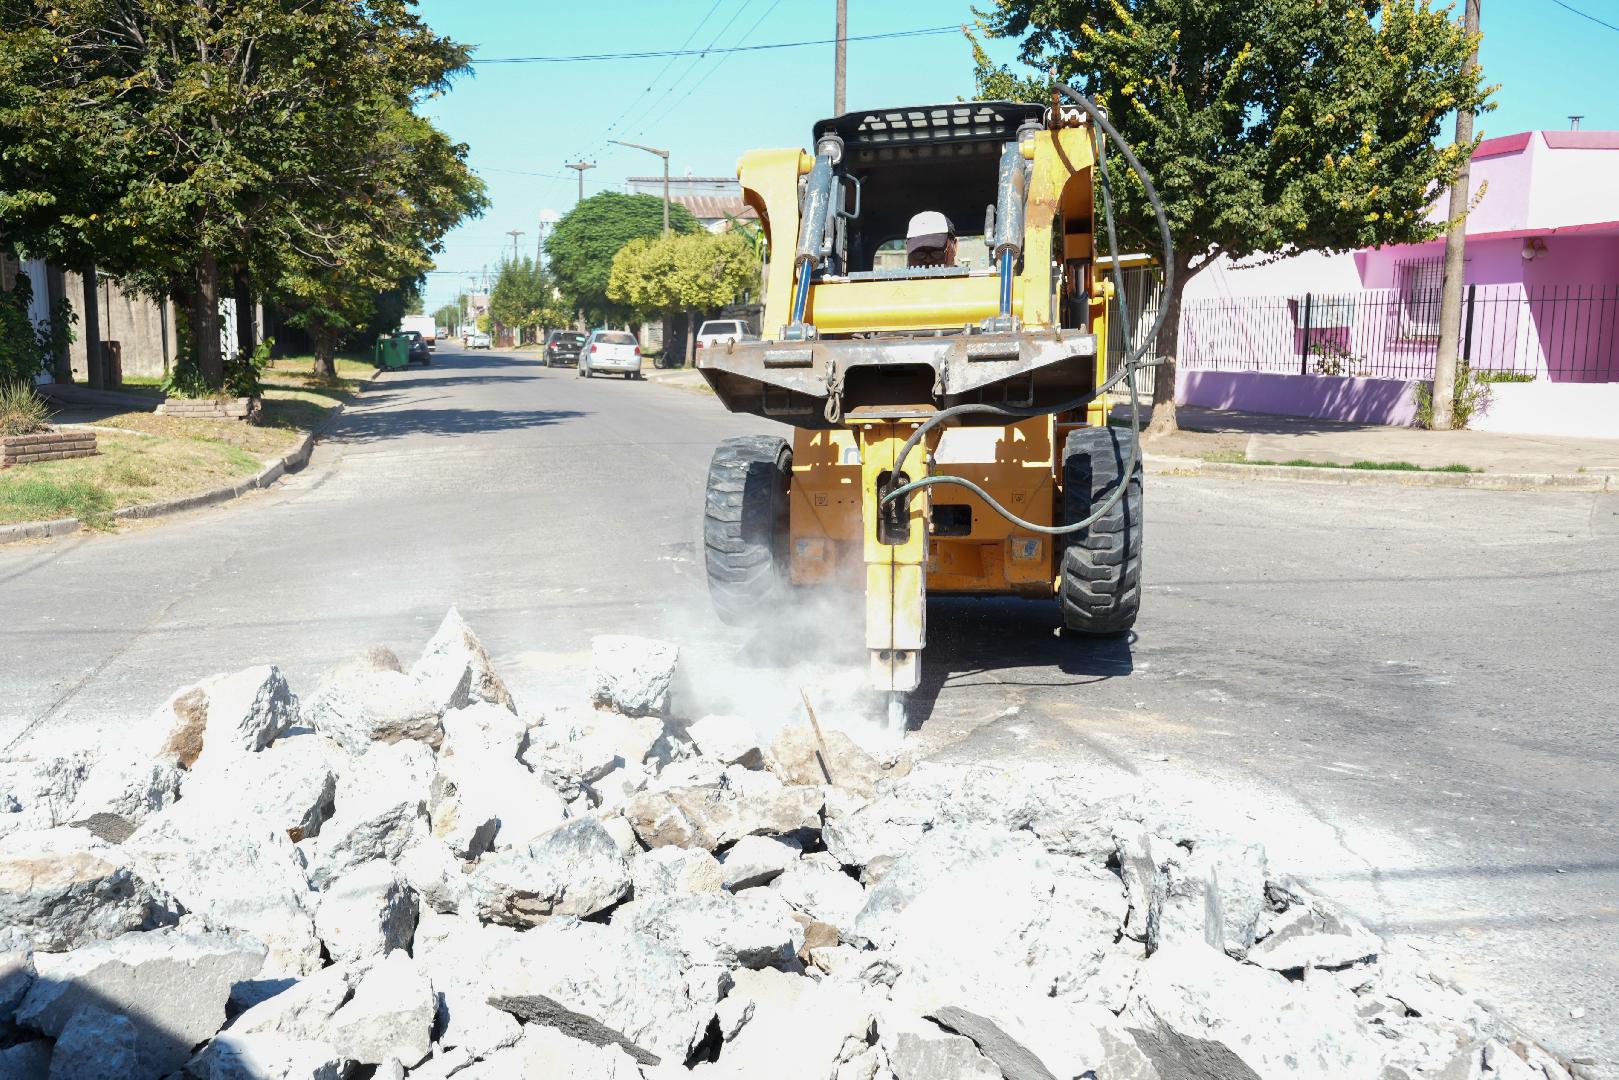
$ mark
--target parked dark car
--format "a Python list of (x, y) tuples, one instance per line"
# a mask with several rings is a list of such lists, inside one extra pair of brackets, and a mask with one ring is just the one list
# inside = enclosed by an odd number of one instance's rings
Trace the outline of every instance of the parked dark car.
[(548, 335), (544, 349), (544, 361), (547, 367), (578, 364), (581, 350), (588, 336), (582, 332), (559, 330), (553, 330)]
[(419, 363), (425, 365), (431, 365), (431, 349), (426, 340), (419, 331), (403, 331), (402, 336), (410, 342), (408, 350), (407, 363)]

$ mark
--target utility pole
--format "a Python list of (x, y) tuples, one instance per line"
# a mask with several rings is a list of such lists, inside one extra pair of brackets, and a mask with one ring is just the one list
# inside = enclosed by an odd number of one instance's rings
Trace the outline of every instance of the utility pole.
[(578, 202), (584, 201), (584, 192), (583, 188), (585, 171), (596, 167), (595, 163), (581, 161), (574, 163), (567, 163), (567, 167), (576, 171), (578, 176)]
[(847, 28), (847, 0), (836, 0), (836, 29), (833, 116), (842, 116), (846, 110)]
[[(1449, 204), (1450, 225), (1446, 241), (1439, 330), (1432, 394), (1432, 427), (1435, 431), (1452, 429), (1456, 369), (1459, 351), (1465, 267), (1466, 216), (1470, 192), (1470, 156), (1461, 162), (1451, 188)], [(1469, 147), (1473, 140), (1473, 112), (1469, 109), (1458, 109), (1455, 124), (1455, 146)], [(1481, 0), (1466, 0), (1464, 24), (1467, 33), (1476, 37), (1479, 28)], [(1477, 70), (1478, 56), (1476, 45), (1466, 66), (1469, 74)]]
[(618, 140), (608, 140), (612, 143), (641, 150), (654, 154), (662, 158), (663, 168), (663, 230), (662, 234), (666, 239), (670, 234), (670, 206), (669, 183), (670, 151)]
[(513, 264), (517, 263), (518, 255), (518, 240), (521, 236), (526, 235), (526, 231), (514, 229), (507, 231), (506, 235), (512, 238), (513, 249), (512, 260)]

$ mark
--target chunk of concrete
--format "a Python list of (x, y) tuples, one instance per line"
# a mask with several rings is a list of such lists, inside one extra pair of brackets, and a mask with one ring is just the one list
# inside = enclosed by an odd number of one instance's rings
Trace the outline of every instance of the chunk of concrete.
[(71, 1016), (57, 1039), (50, 1058), (49, 1080), (123, 1080), (144, 1074), (149, 1064), (143, 1066), (138, 1054), (138, 1036), (135, 1025), (127, 1016), (92, 1005), (84, 1005)]
[(0, 1050), (0, 1078), (7, 1080), (48, 1080), (53, 1041), (45, 1039), (26, 1040)]
[(367, 961), (338, 963), (295, 981), (291, 986), (246, 1009), (231, 1025), (229, 1031), (239, 1036), (254, 1035), (274, 1036), (293, 1041), (320, 1041), (328, 1037), (328, 1024), (339, 1009), (350, 999), (372, 962)]
[(0, 1027), (9, 1024), (17, 1008), (35, 977), (32, 947), (24, 945), (0, 952)]
[(629, 860), (634, 898), (638, 901), (670, 896), (688, 896), (722, 891), (723, 872), (717, 859), (703, 848), (683, 848), (671, 846), (636, 852)]
[(332, 1047), (319, 1041), (294, 1039), (279, 1035), (262, 1033), (250, 1034), (230, 1030), (221, 1033), (208, 1043), (186, 1066), (185, 1076), (194, 1080), (342, 1080), (350, 1075), (352, 1063)]
[(879, 1041), (895, 1080), (936, 1080), (947, 1077), (953, 1080), (1002, 1080), (1003, 1072), (982, 1053), (971, 1039), (945, 1030), (933, 1022), (907, 1015), (897, 1009), (888, 1009), (878, 1017)]
[(828, 818), (821, 836), (827, 850), (846, 867), (865, 867), (882, 858), (897, 859), (911, 851), (931, 826), (935, 816), (933, 808), (924, 803), (886, 796), (851, 812)]
[(353, 754), (364, 754), (373, 743), (392, 743), (410, 739), (436, 747), (444, 737), (440, 719), (442, 709), (414, 679), (400, 672), (351, 664), (335, 669), (324, 678), (320, 687), (306, 705), (306, 723)]
[(470, 898), (471, 892), (466, 863), (455, 855), (443, 841), (430, 835), (416, 837), (407, 845), (395, 865), (426, 908), (439, 913), (452, 913), (460, 911)]
[(1295, 906), (1275, 920), (1266, 936), (1248, 950), (1246, 958), (1255, 965), (1279, 972), (1300, 971), (1308, 968), (1339, 969), (1374, 960), (1384, 950), (1381, 941), (1358, 922), (1314, 897)]
[(515, 713), (516, 707), (511, 694), (496, 672), (486, 650), (455, 607), (451, 608), (409, 673), (442, 709), (458, 709), (477, 702), (490, 703)]
[(184, 806), (177, 808), (177, 814), (196, 814), (281, 828), (294, 843), (319, 834), (322, 825), (333, 815), (339, 778), (351, 765), (348, 753), (331, 740), (315, 733), (281, 738), (262, 752), (228, 759), (218, 767), (201, 767), (186, 781)]
[(880, 763), (845, 733), (834, 729), (823, 729), (819, 735), (808, 725), (789, 725), (778, 732), (764, 755), (769, 769), (786, 783), (812, 785), (830, 784), (869, 798), (875, 794), (875, 786), (883, 773)]
[(629, 865), (613, 838), (595, 818), (578, 818), (565, 823), (520, 849), (505, 851), (482, 859), (470, 879), (472, 895), (482, 919), (516, 926), (534, 925), (547, 917), (559, 915), (588, 916), (612, 906), (628, 893), (631, 883)]
[(205, 753), (219, 757), (261, 751), (299, 720), (299, 704), (278, 667), (262, 665), (231, 674), (216, 675), (176, 692), (145, 726), (146, 741), (141, 748), (155, 759), (190, 771)]
[(58, 952), (132, 931), (173, 923), (178, 915), (151, 877), (136, 868), (125, 851), (104, 843), (80, 828), (62, 827), (47, 830), (16, 832), (0, 838), (0, 947), (17, 948), (28, 946), (43, 952)]
[(347, 869), (377, 859), (396, 860), (410, 842), (427, 828), (427, 808), (438, 766), (432, 751), (424, 743), (408, 740), (393, 743), (373, 743), (340, 782), (334, 815), (323, 824), (318, 837), (306, 841), (310, 884), (322, 889)]
[(491, 976), (490, 1002), (527, 1024), (553, 1027), (593, 1045), (618, 1045), (643, 1065), (681, 1064), (702, 1039), (729, 979), (721, 973), (688, 970), (680, 952), (661, 942), (619, 927), (556, 919), (514, 937), (512, 945), (501, 954)]
[(592, 640), (592, 667), (589, 692), (593, 703), (629, 716), (664, 716), (668, 710), (671, 686), (679, 654), (677, 646), (651, 639), (624, 635), (601, 635)]
[(1193, 1080), (1215, 1074), (1257, 1079), (1377, 1076), (1383, 1051), (1352, 1010), (1324, 995), (1299, 992), (1280, 975), (1235, 961), (1199, 942), (1166, 946), (1143, 963), (1132, 998), (1121, 1018), (1164, 1080)]
[(794, 909), (817, 921), (837, 927), (842, 932), (852, 928), (867, 899), (866, 890), (858, 881), (841, 871), (802, 860), (789, 868), (771, 883), (771, 888)]
[(775, 970), (737, 971), (736, 984), (727, 998), (753, 1004), (752, 1016), (721, 1052), (718, 1061), (694, 1067), (691, 1076), (705, 1080), (769, 1076), (776, 1080), (822, 1080), (839, 1074), (839, 1068), (865, 1053), (876, 1041), (875, 1016), (880, 999), (857, 985), (820, 981)]
[(416, 894), (393, 865), (383, 860), (375, 860), (351, 869), (336, 878), (320, 896), (315, 913), (316, 930), (329, 955), (337, 962), (383, 955), (395, 949), (410, 950), (419, 912)]
[(94, 764), (94, 757), (86, 751), (74, 754), (37, 758), (31, 757), (0, 761), (0, 836), (19, 831), (33, 831), (50, 829), (74, 820), (71, 811), (79, 790), (88, 778)]
[(752, 835), (741, 838), (718, 858), (722, 867), (724, 887), (733, 892), (770, 883), (798, 861), (802, 853), (802, 846), (790, 839)]
[(320, 965), (320, 947), (308, 906), (309, 892), (299, 853), (282, 830), (229, 819), (214, 820), (198, 815), (167, 813), (150, 818), (121, 848), (138, 874), (216, 929), (242, 931), (269, 948), (265, 975), (299, 975), (313, 970)]
[(442, 757), (430, 805), (433, 832), (464, 858), (475, 858), (486, 849), (502, 850), (523, 847), (560, 825), (567, 815), (560, 794), (516, 758), (492, 750), (464, 747)]
[(734, 895), (722, 893), (667, 897), (629, 904), (614, 915), (613, 924), (659, 942), (677, 951), (690, 965), (755, 968), (789, 964), (803, 943), (803, 931), (785, 902), (765, 889)]
[(745, 717), (723, 714), (710, 714), (686, 725), (686, 733), (701, 755), (724, 764), (739, 764), (751, 769), (760, 767), (765, 763), (759, 735), (753, 722)]
[(445, 734), (440, 749), (441, 754), (452, 755), (459, 753), (491, 754), (515, 759), (529, 748), (529, 725), (505, 706), (484, 701), (474, 701), (469, 704), (446, 712), (442, 719)]
[(167, 808), (178, 800), (186, 773), (176, 765), (154, 760), (134, 749), (125, 747), (112, 750), (95, 764), (68, 812), (68, 820), (78, 822), (99, 814), (109, 814), (121, 818), (136, 827), (149, 816)]
[(522, 1076), (550, 1078), (554, 1080), (642, 1080), (643, 1074), (633, 1057), (618, 1045), (596, 1045), (584, 1040), (571, 1037), (555, 1027), (532, 1026), (524, 1031), (521, 1042), (517, 1048), (521, 1058)]
[(337, 1010), (325, 1027), (332, 1045), (347, 1057), (362, 1064), (379, 1064), (392, 1056), (411, 1068), (425, 1059), (431, 1047), (431, 1033), (438, 1003), (432, 984), (420, 965), (403, 951), (394, 951), (372, 965), (361, 977), (351, 998)]
[(774, 793), (748, 798), (731, 788), (716, 784), (637, 794), (626, 804), (625, 813), (641, 842), (649, 848), (666, 846), (699, 847), (711, 850), (750, 835), (765, 834), (784, 835), (800, 829), (817, 829), (820, 824), (820, 811), (823, 800), (818, 789), (806, 787), (786, 787)]
[(263, 946), (242, 936), (174, 927), (122, 935), (109, 941), (96, 942), (67, 954), (31, 987), (18, 1012), (18, 1023), (51, 1036), (62, 1037), (74, 1016), (87, 1006), (119, 1013), (133, 1021), (140, 1075), (161, 1076), (176, 1070), (189, 1058), (191, 1047), (211, 1036), (224, 1022), (226, 1004), (234, 984), (258, 974), (266, 955)]

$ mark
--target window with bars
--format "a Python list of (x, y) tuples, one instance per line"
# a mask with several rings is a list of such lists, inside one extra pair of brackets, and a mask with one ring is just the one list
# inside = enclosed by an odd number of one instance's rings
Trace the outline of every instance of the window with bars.
[(1434, 339), (1438, 337), (1442, 304), (1443, 258), (1435, 258), (1403, 261), (1395, 265), (1395, 285), (1399, 299), (1400, 329), (1402, 337), (1412, 339)]

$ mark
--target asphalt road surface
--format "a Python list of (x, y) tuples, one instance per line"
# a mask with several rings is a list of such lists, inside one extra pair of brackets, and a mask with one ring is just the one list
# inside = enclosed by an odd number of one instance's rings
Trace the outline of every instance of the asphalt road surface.
[[(1273, 852), (1384, 932), (1412, 943), (1554, 1047), (1610, 1064), (1619, 1059), (1619, 791), (1615, 651), (1619, 638), (1619, 497), (1150, 478), (1147, 490), (1147, 591), (1137, 637), (1094, 645), (1061, 638), (1051, 604), (932, 601), (925, 684), (914, 705), (910, 738), (926, 751), (959, 758), (1075, 757), (1238, 807), (1263, 820)], [(452, 603), (471, 621), (527, 708), (575, 700), (591, 635), (608, 631), (664, 634), (731, 663), (707, 690), (721, 697), (756, 679), (782, 687), (804, 651), (859, 639), (858, 610), (829, 604), (787, 639), (767, 645), (717, 626), (703, 602), (699, 518), (706, 459), (723, 436), (776, 430), (771, 423), (725, 414), (711, 397), (641, 382), (584, 380), (510, 354), (440, 352), (432, 369), (387, 374), (336, 427), (305, 471), (248, 500), (127, 531), (0, 548), (0, 744), (14, 751), (92, 743), (199, 676), (262, 662), (279, 662), (299, 691), (311, 691), (321, 670), (376, 642), (410, 660)]]

